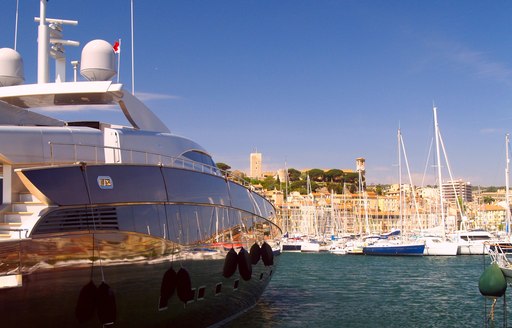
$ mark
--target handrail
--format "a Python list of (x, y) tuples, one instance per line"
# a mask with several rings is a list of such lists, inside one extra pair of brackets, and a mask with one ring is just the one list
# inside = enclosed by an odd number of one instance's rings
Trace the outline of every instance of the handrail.
[(506, 250), (511, 250), (512, 246), (507, 245), (499, 242), (492, 241), (490, 242), (484, 242), (484, 246), (488, 252), (491, 258), (491, 263), (496, 263), (500, 266), (508, 267), (511, 263), (510, 259), (507, 256), (507, 254), (511, 254), (511, 252)]
[[(82, 144), (64, 143), (48, 141), (50, 148), (50, 164), (54, 165), (57, 163), (55, 150), (56, 146), (73, 147), (73, 153), (72, 158), (57, 161), (59, 164), (69, 162), (69, 163), (86, 162), (91, 161), (97, 164), (102, 163), (108, 163), (106, 160), (102, 161), (99, 160), (98, 151), (112, 150), (113, 159), (115, 163), (120, 161), (120, 159), (115, 160), (117, 155), (118, 159), (122, 153), (127, 153), (130, 161), (124, 161), (124, 156), (122, 163), (129, 164), (153, 164), (176, 168), (182, 168), (217, 176), (222, 176), (227, 180), (233, 181), (248, 188), (252, 191), (256, 191), (255, 187), (243, 179), (217, 167), (195, 161), (181, 157), (177, 157), (151, 152), (125, 148), (121, 148), (110, 146)], [(94, 158), (80, 157), (78, 149), (83, 147), (94, 150)], [(136, 160), (143, 157), (143, 160)]]
[(25, 237), (26, 239), (29, 229), (23, 228), (0, 228), (0, 231), (5, 232), (18, 232), (19, 234), (19, 239), (21, 239), (21, 234), (24, 230), (25, 232)]

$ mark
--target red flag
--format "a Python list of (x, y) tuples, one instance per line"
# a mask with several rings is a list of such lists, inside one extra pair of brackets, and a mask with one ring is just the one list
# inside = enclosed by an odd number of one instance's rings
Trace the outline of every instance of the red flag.
[(113, 46), (113, 49), (114, 53), (120, 53), (120, 45), (119, 41), (116, 41)]

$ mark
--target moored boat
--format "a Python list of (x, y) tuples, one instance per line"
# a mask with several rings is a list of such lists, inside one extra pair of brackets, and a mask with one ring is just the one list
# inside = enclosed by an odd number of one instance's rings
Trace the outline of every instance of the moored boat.
[(426, 235), (419, 238), (418, 239), (419, 242), (423, 242), (425, 244), (424, 255), (431, 256), (453, 256), (457, 255), (458, 251), (458, 244), (448, 240), (441, 238), (443, 237)]
[(286, 237), (281, 240), (282, 247), (282, 251), (285, 252), (300, 252), (302, 247), (303, 240), (299, 237)]
[(457, 231), (452, 235), (452, 239), (456, 242), (458, 246), (458, 250), (457, 254), (462, 255), (483, 255), (487, 254), (487, 249), (485, 244), (490, 242), (497, 241), (495, 237), (489, 232), (485, 230), (480, 229), (471, 230)]
[(364, 246), (363, 251), (364, 255), (392, 256), (421, 256), (424, 254), (425, 244), (423, 243), (404, 243), (397, 241), (381, 240), (383, 241), (378, 241), (371, 245)]
[[(50, 40), (49, 23), (60, 31), (67, 21), (46, 18), (47, 0), (40, 0), (38, 84), (22, 84), (24, 79), (21, 56), (12, 49), (0, 48), (0, 164), (3, 180), (3, 202), (0, 215), (0, 316), (5, 327), (66, 326), (94, 327), (112, 324), (120, 326), (173, 326), (204, 327), (228, 320), (254, 305), (271, 279), (279, 262), (281, 229), (275, 225), (276, 211), (270, 202), (242, 182), (236, 180), (217, 168), (210, 154), (194, 141), (172, 134), (161, 120), (120, 84), (109, 81), (115, 74), (113, 49), (107, 41), (93, 40), (83, 48), (80, 71), (87, 81), (65, 82), (65, 61), (60, 53), (56, 65), (58, 83), (50, 83), (48, 76), (50, 45), (63, 45), (65, 41), (53, 36)], [(77, 105), (111, 109), (114, 104), (132, 126), (121, 126), (96, 120), (70, 122), (35, 113), (34, 109), (45, 107), (70, 111)]]

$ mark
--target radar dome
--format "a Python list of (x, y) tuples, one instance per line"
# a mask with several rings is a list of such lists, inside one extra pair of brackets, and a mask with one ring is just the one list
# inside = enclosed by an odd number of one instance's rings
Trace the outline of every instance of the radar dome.
[(101, 40), (93, 40), (86, 44), (82, 51), (81, 58), (81, 67), (80, 72), (83, 77), (91, 81), (106, 81), (111, 79), (116, 75), (115, 64), (115, 55), (112, 46), (107, 41)]
[(23, 61), (21, 55), (16, 51), (12, 49), (8, 48), (0, 48), (0, 86), (9, 86), (21, 84), (24, 80), (24, 76)]

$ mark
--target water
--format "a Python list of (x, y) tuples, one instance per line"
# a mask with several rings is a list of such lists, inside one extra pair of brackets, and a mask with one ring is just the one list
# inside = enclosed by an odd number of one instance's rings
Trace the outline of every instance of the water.
[[(485, 265), (489, 265), (489, 259), (479, 256), (433, 257), (380, 257), (347, 255), (339, 256), (326, 253), (315, 254), (293, 253), (284, 253), (281, 257), (280, 266), (257, 306), (223, 327), (294, 327), (486, 327), (492, 326), (485, 318), (491, 307), (491, 301), (484, 298), (478, 290), (478, 281)], [(495, 312), (495, 327), (503, 327), (505, 322), (503, 298), (497, 302)]]

